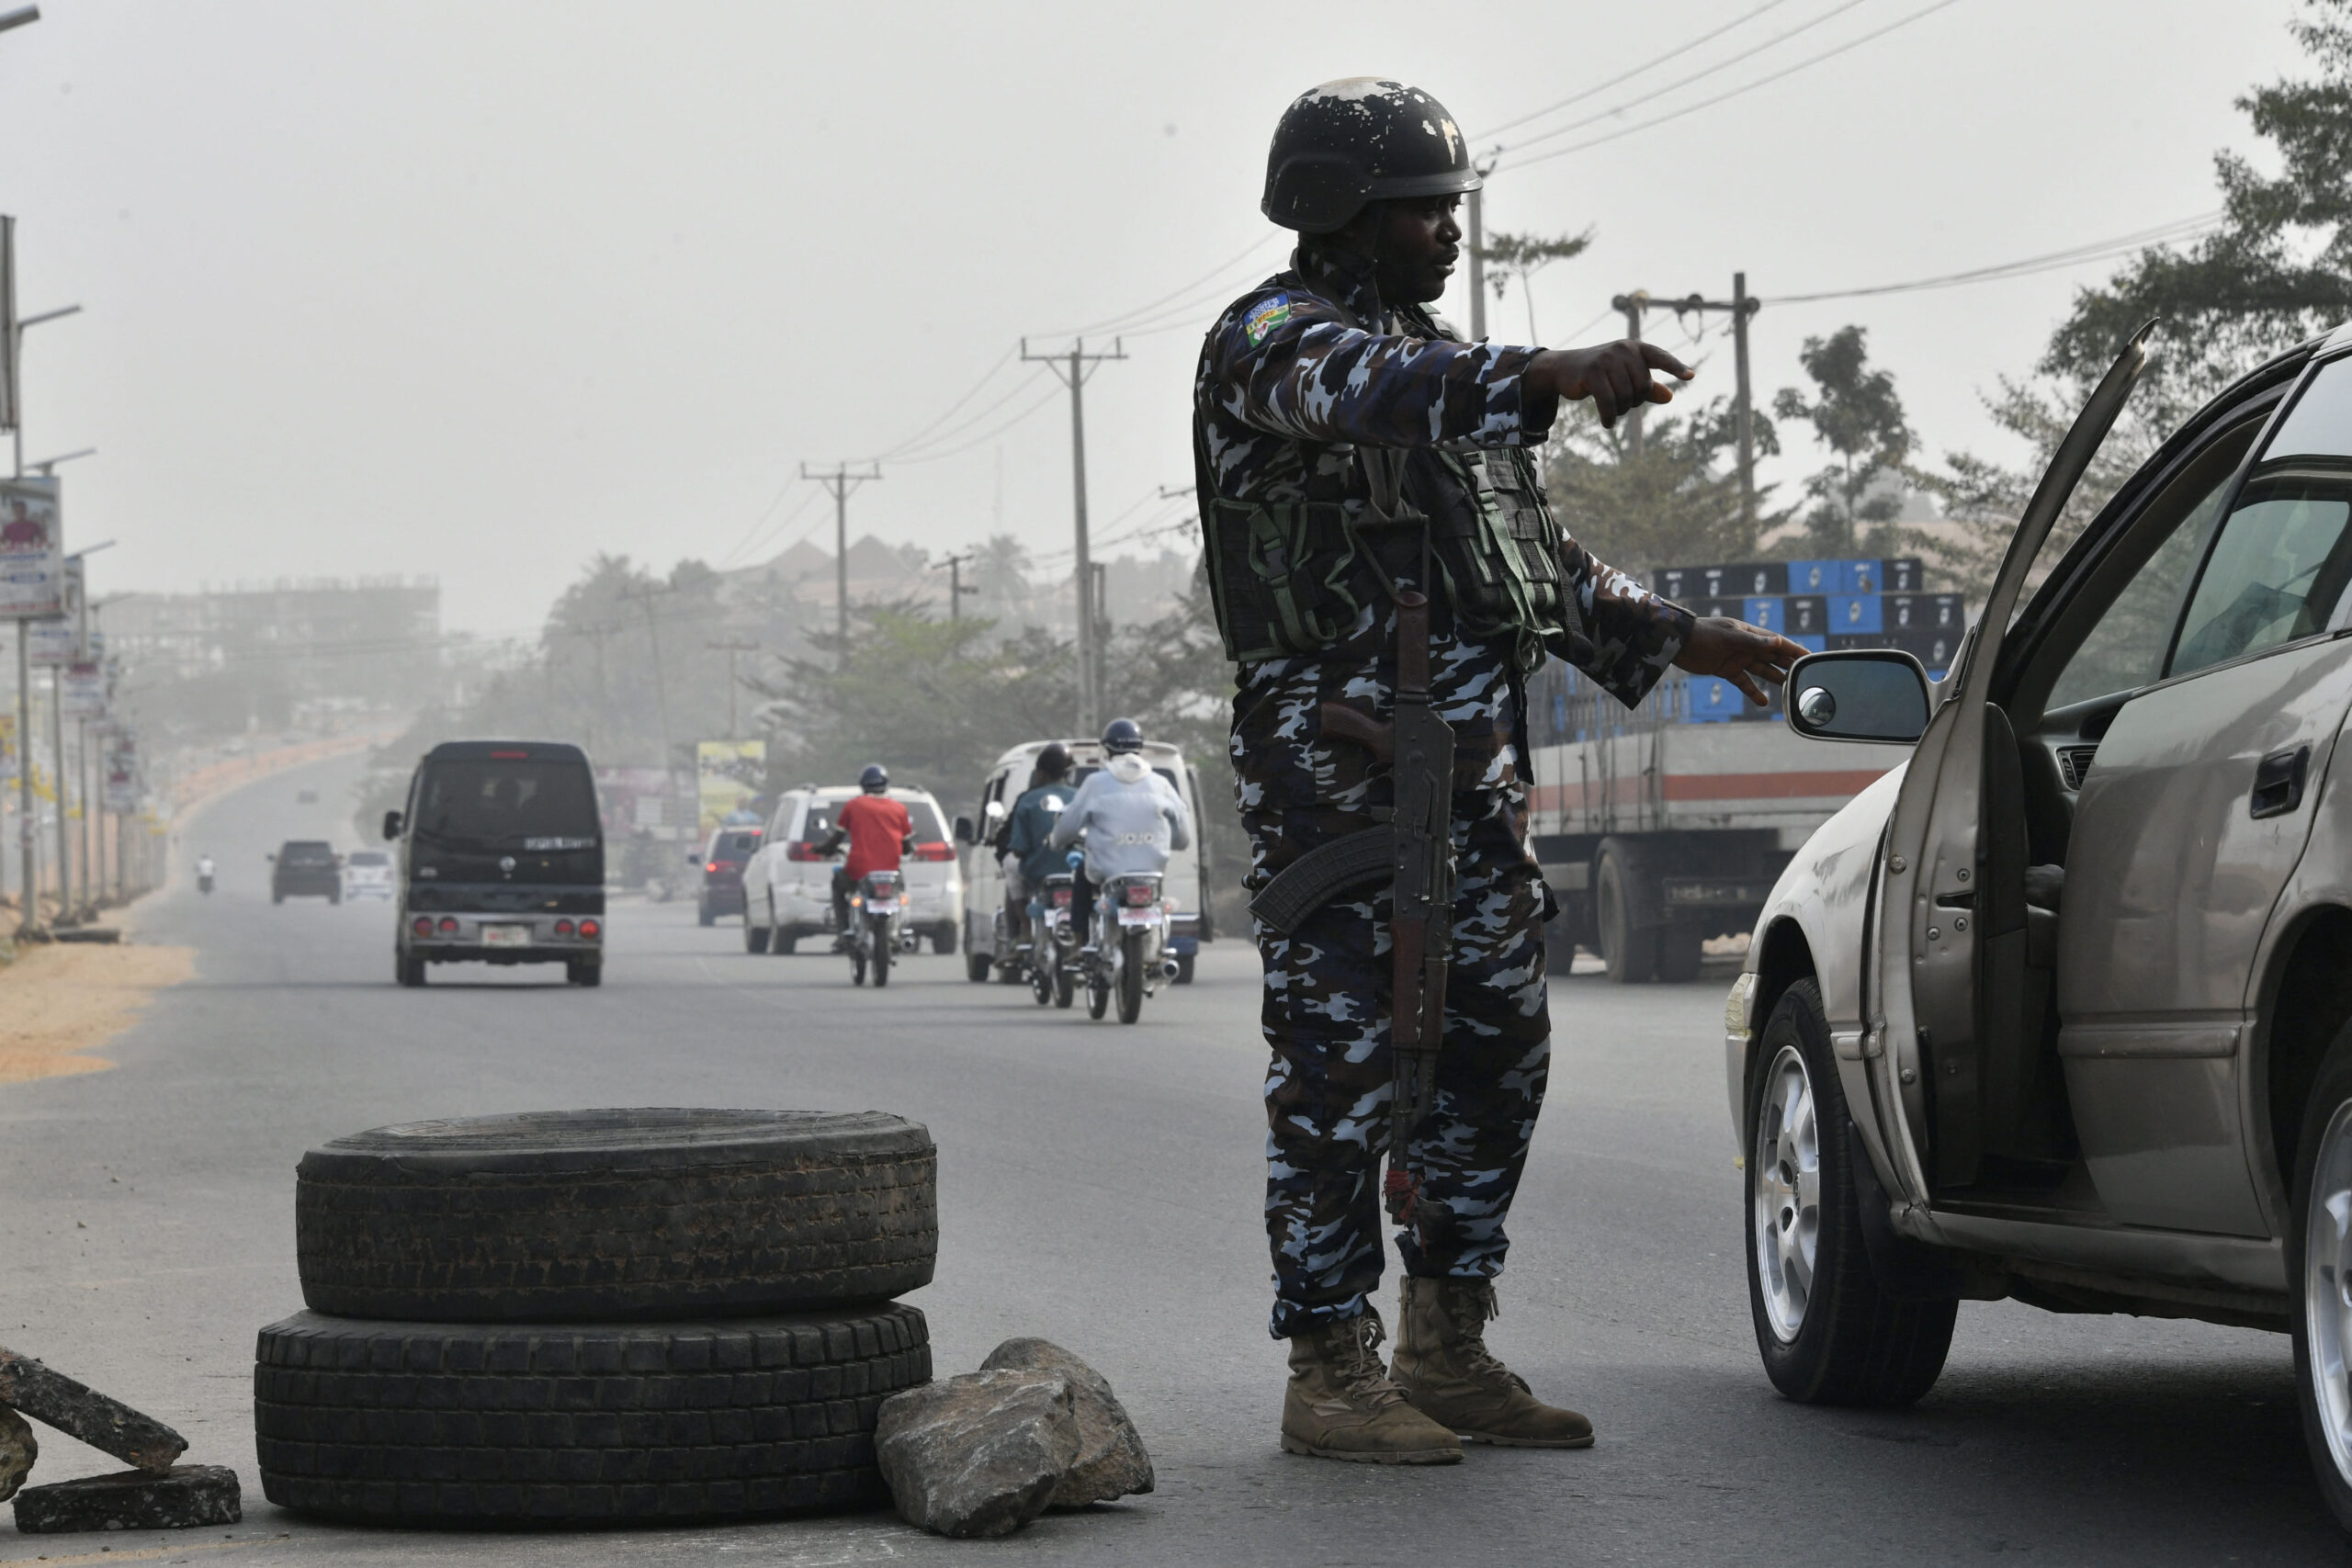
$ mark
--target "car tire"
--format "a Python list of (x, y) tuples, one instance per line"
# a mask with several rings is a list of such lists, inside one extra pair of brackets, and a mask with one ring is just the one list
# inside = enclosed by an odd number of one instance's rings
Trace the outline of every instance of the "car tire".
[(1657, 930), (1637, 928), (1633, 925), (1623, 868), (1617, 855), (1605, 852), (1600, 855), (1595, 878), (1599, 934), (1608, 980), (1615, 985), (1646, 982), (1655, 976), (1657, 959)]
[(757, 955), (765, 953), (770, 944), (770, 929), (752, 924), (747, 914), (743, 930), (745, 950), (748, 953)]
[(797, 938), (797, 934), (777, 931), (771, 937), (769, 947), (770, 955), (783, 956), (791, 955), (796, 952)]
[(282, 892), (274, 888), (272, 892), (272, 904), (277, 905), (282, 905), (285, 896)]
[(956, 952), (958, 942), (957, 933), (953, 926), (935, 928), (932, 934), (933, 947), (935, 955), (951, 955)]
[(707, 900), (699, 900), (697, 909), (698, 925), (707, 928), (716, 925), (717, 912)]
[(928, 1328), (918, 1308), (887, 1303), (825, 1313), (717, 1322), (584, 1325), (577, 1329), (344, 1320), (303, 1312), (259, 1331), (254, 1374), (254, 1435), (264, 1492), (272, 1504), (316, 1516), (379, 1526), (539, 1527), (715, 1519), (885, 1507), (890, 1500), (873, 1450), (880, 1405), (892, 1393), (930, 1381)]
[(414, 1123), (364, 1132), (309, 1151), (297, 1168), (297, 1259), (305, 1303), (313, 1311), (354, 1317), (443, 1322), (589, 1322), (774, 1313), (899, 1296), (931, 1281), (937, 1250), (936, 1153), (923, 1126), (878, 1112), (842, 1113), (660, 1109), (542, 1112)]
[(401, 987), (413, 988), (424, 986), (426, 977), (426, 963), (423, 957), (407, 954), (396, 946), (395, 954), (396, 981)]
[(565, 961), (567, 983), (573, 986), (594, 988), (601, 986), (601, 962), (597, 960), (572, 959)]
[(1817, 985), (1807, 978), (1784, 992), (1767, 1020), (1745, 1089), (1746, 1250), (1752, 1322), (1768, 1376), (1781, 1394), (1798, 1403), (1874, 1407), (1908, 1406), (1933, 1387), (1945, 1361), (1956, 1321), (1957, 1301), (1896, 1302), (1881, 1291), (1864, 1242), (1858, 1153)]
[(2309, 1094), (2297, 1148), (2287, 1238), (2293, 1360), (2299, 1412), (2315, 1481), (2339, 1527), (2352, 1533), (2352, 1306), (2346, 1303), (2347, 1277), (2352, 1271), (2352, 1023), (2346, 1023), (2324, 1055)]
[(974, 983), (984, 983), (989, 978), (993, 964), (990, 955), (985, 953), (974, 952), (967, 955), (967, 979)]
[(1178, 966), (1174, 983), (1180, 985), (1192, 985), (1194, 979), (1196, 953), (1187, 953), (1178, 955), (1176, 962)]
[(341, 899), (340, 891), (333, 891), (326, 896), (331, 906), (339, 906)]

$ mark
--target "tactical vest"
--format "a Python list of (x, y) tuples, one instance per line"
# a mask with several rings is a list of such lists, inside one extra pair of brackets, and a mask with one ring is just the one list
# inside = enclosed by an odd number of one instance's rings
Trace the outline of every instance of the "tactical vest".
[[(1351, 525), (1343, 504), (1333, 502), (1254, 504), (1213, 498), (1202, 508), (1212, 594), (1226, 652), (1237, 662), (1329, 653), (1351, 637), (1362, 609), (1385, 600), (1375, 552), (1396, 571), (1420, 551), (1419, 526), (1382, 520), (1374, 506)], [(1520, 448), (1467, 452), (1419, 451), (1418, 506), (1426, 514), (1430, 567), (1459, 636), (1469, 640), (1508, 642), (1522, 672), (1539, 668), (1547, 650), (1566, 657), (1582, 635), (1581, 617), (1560, 565), (1562, 537), (1529, 456)]]
[[(1359, 446), (1357, 456), (1374, 500), (1354, 516), (1340, 502), (1245, 503), (1214, 497), (1201, 474), (1208, 576), (1226, 654), (1237, 663), (1335, 652), (1350, 640), (1363, 608), (1385, 602), (1382, 576), (1406, 572), (1426, 581), (1417, 564), (1424, 549), (1458, 637), (1508, 644), (1522, 674), (1539, 668), (1547, 651), (1570, 659), (1584, 651), (1581, 615), (1560, 561), (1563, 539), (1529, 454), (1516, 447), (1465, 451), (1415, 449), (1405, 461)], [(1397, 473), (1408, 467), (1414, 482), (1400, 498)], [(1408, 522), (1393, 520), (1399, 510), (1419, 513)]]

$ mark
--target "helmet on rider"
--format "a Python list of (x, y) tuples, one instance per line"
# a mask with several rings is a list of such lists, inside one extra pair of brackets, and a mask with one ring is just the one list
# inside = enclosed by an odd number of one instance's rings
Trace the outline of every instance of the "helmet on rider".
[(1039, 782), (1051, 782), (1066, 779), (1072, 766), (1072, 759), (1068, 748), (1059, 742), (1051, 742), (1042, 749), (1035, 761), (1035, 772)]
[(1101, 743), (1108, 756), (1140, 752), (1144, 743), (1143, 734), (1138, 725), (1132, 719), (1122, 717), (1112, 720), (1103, 732)]
[(1482, 182), (1462, 133), (1442, 106), (1425, 93), (1394, 80), (1361, 77), (1326, 82), (1298, 97), (1284, 112), (1271, 143), (1261, 210), (1277, 225), (1306, 234), (1328, 234), (1342, 229), (1371, 201), (1463, 194), (1481, 188)]
[(867, 764), (859, 776), (860, 788), (866, 794), (880, 794), (888, 790), (889, 781), (887, 770), (879, 764)]

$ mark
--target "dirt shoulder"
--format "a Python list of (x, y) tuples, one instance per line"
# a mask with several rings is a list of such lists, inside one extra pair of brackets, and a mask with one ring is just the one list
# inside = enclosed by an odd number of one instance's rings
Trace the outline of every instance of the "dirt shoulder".
[(188, 979), (194, 972), (194, 950), (187, 947), (58, 943), (20, 945), (16, 961), (0, 970), (0, 1085), (109, 1069), (114, 1062), (94, 1055), (135, 1021), (159, 990)]

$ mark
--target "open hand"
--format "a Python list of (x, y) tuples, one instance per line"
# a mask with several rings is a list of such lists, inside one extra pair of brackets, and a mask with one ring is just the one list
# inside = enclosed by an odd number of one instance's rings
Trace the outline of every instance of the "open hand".
[(1603, 427), (1612, 427), (1620, 415), (1642, 404), (1671, 402), (1673, 389), (1653, 378), (1652, 371), (1663, 370), (1686, 382), (1696, 373), (1660, 347), (1639, 340), (1626, 339), (1589, 348), (1542, 351), (1530, 363), (1522, 378), (1531, 388), (1570, 400), (1591, 398)]
[(1807, 652), (1803, 647), (1779, 635), (1730, 617), (1705, 616), (1697, 618), (1691, 635), (1674, 662), (1679, 668), (1694, 674), (1721, 677), (1734, 682), (1756, 705), (1766, 705), (1769, 700), (1758, 681), (1784, 683), (1791, 665)]

